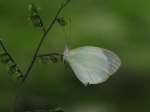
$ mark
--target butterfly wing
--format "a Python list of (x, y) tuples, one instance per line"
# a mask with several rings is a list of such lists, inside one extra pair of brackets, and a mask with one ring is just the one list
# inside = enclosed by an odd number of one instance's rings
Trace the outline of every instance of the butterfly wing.
[(121, 62), (118, 56), (112, 52), (108, 50), (102, 48), (87, 46), (83, 47), (80, 47), (76, 49), (70, 50), (68, 53), (67, 57), (65, 58), (68, 62), (75, 73), (77, 77), (84, 85), (91, 84), (95, 84), (103, 82), (111, 75), (115, 72), (116, 72), (119, 67), (121, 63)]

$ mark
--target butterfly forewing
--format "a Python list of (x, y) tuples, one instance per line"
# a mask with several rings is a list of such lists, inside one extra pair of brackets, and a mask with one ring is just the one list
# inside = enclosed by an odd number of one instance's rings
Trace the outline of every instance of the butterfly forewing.
[(77, 77), (84, 85), (91, 84), (95, 84), (100, 83), (104, 81), (118, 69), (120, 65), (120, 60), (118, 56), (112, 52), (108, 50), (96, 47), (86, 46), (84, 47), (79, 47), (79, 48), (68, 51), (67, 54), (64, 59), (67, 60), (71, 67), (75, 73)]

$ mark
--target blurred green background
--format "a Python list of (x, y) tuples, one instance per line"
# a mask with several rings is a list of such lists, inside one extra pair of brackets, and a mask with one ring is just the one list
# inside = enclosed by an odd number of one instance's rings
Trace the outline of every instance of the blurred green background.
[[(69, 24), (69, 20), (71, 17), (71, 45), (72, 49), (81, 46), (95, 46), (108, 49), (116, 53), (122, 59), (122, 64), (119, 70), (104, 83), (96, 85), (90, 85), (86, 87), (76, 78), (70, 67), (66, 70), (64, 65), (60, 63), (45, 65), (40, 64), (37, 59), (24, 86), (17, 103), (15, 112), (23, 112), (29, 110), (52, 109), (57, 107), (61, 107), (68, 112), (150, 112), (150, 35), (150, 0), (75, 0), (71, 0), (71, 2), (64, 8), (59, 17), (65, 17)], [(30, 63), (38, 43), (43, 33), (41, 29), (32, 27), (28, 19), (29, 16), (28, 5), (34, 1), (32, 0), (0, 0), (0, 38), (2, 38), (5, 45), (10, 54), (11, 54), (23, 72), (25, 72)], [(0, 112), (8, 112), (16, 92), (17, 86), (19, 82), (15, 81), (11, 77), (6, 74), (6, 66), (1, 64), (0, 65)], [(65, 35), (63, 31), (59, 25), (56, 22), (55, 24), (49, 33), (41, 48), (39, 53), (50, 53), (62, 48), (67, 43)], [(61, 0), (34, 0), (41, 7), (40, 13), (46, 28), (48, 27), (61, 4)], [(69, 37), (70, 28), (68, 24), (66, 31)], [(1, 46), (0, 51), (2, 51)]]

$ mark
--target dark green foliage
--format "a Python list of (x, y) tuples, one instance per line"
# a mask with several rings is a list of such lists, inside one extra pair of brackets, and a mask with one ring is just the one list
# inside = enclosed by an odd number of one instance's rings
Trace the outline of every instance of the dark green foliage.
[(34, 13), (38, 13), (39, 11), (37, 10), (39, 10), (38, 6), (34, 3), (31, 3), (29, 6), (29, 10)]

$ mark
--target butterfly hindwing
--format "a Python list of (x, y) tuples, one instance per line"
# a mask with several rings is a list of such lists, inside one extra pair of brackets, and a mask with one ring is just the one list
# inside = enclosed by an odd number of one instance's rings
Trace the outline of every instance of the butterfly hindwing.
[(67, 60), (69, 63), (71, 67), (75, 73), (77, 77), (84, 85), (91, 84), (95, 84), (100, 83), (104, 81), (118, 69), (120, 65), (120, 60), (118, 56), (112, 52), (108, 50), (96, 47), (86, 46), (84, 47), (80, 47), (69, 51), (68, 53)]

